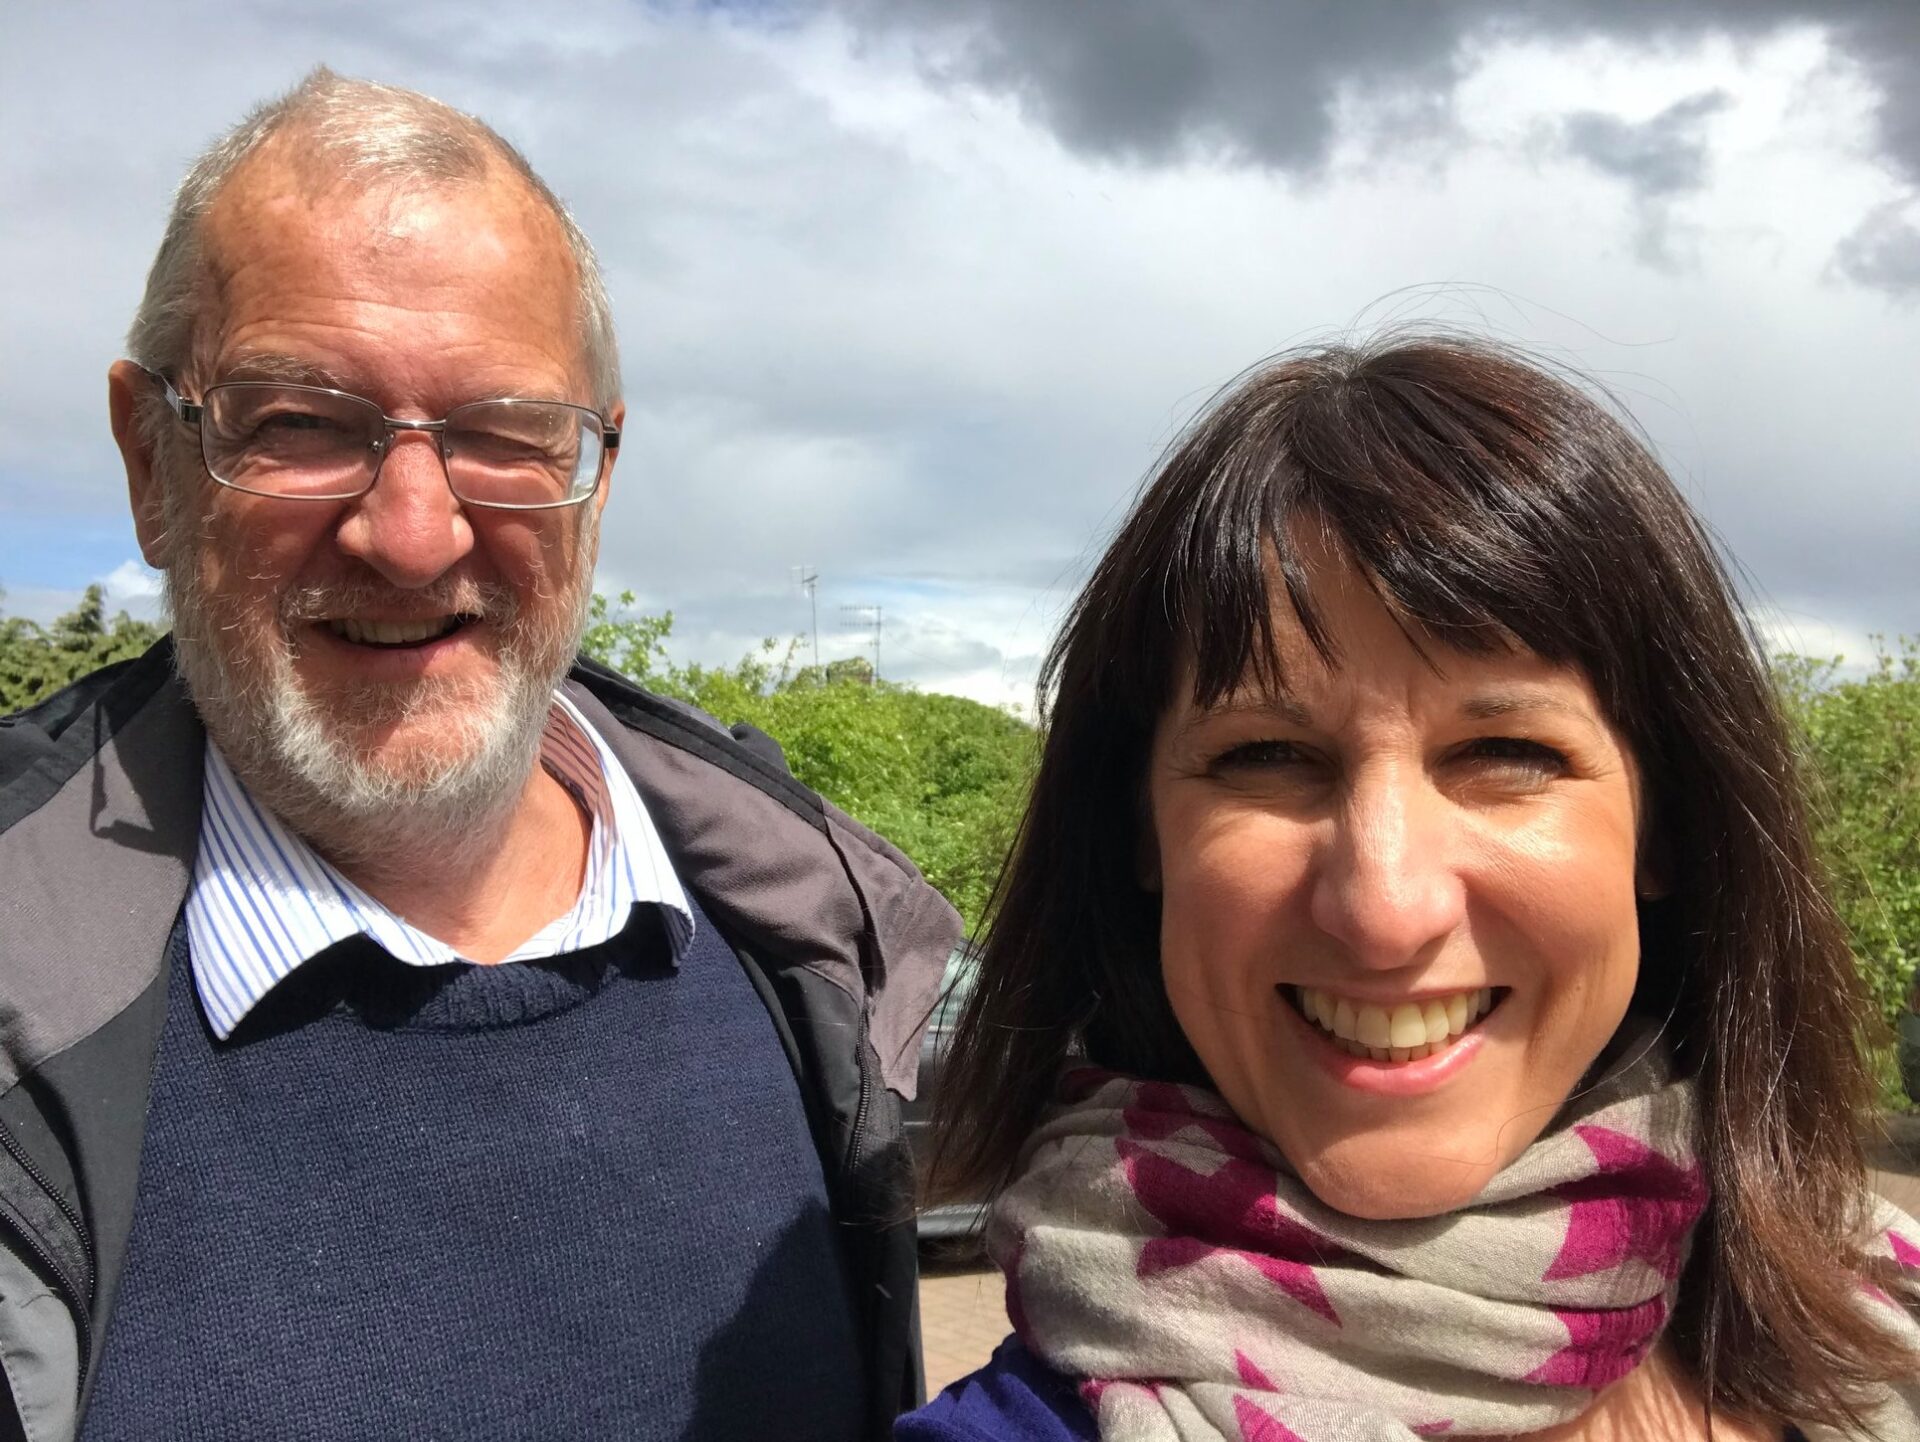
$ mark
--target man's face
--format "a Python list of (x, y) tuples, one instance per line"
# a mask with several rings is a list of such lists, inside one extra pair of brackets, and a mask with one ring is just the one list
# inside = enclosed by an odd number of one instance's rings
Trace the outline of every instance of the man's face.
[[(419, 807), (475, 816), (519, 794), (552, 690), (571, 658), (590, 581), (600, 492), (582, 508), (514, 513), (463, 506), (451, 495), (433, 435), (398, 433), (371, 492), (347, 502), (257, 497), (213, 484), (184, 433), (167, 486), (165, 551), (183, 671), (210, 729), (250, 785), (298, 826), (306, 809), (368, 823)], [(555, 222), (510, 182), (453, 186), (434, 191), (312, 194), (266, 161), (238, 176), (208, 219), (206, 238), (216, 280), (214, 312), (181, 390), (193, 398), (221, 380), (291, 379), (357, 393), (396, 418), (439, 419), (457, 405), (485, 398), (532, 397), (591, 404), (577, 338), (575, 272)]]

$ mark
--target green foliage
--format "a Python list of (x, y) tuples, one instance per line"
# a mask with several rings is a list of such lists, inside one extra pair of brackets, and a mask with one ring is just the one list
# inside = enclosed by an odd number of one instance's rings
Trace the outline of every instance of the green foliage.
[(630, 593), (609, 606), (597, 598), (583, 649), (657, 690), (689, 701), (726, 723), (748, 722), (780, 741), (797, 778), (900, 847), (960, 910), (970, 930), (976, 928), (1025, 803), (1037, 750), (1035, 732), (1018, 718), (977, 702), (873, 680), (871, 667), (859, 659), (794, 669), (795, 648), (770, 641), (728, 669), (669, 663), (664, 648), (672, 618), (633, 615)]
[(162, 636), (164, 627), (131, 618), (123, 610), (110, 619), (105, 616), (103, 589), (98, 585), (88, 586), (78, 606), (46, 628), (20, 617), (0, 616), (0, 715), (22, 710), (99, 667), (140, 654)]
[(655, 617), (631, 612), (636, 596), (629, 589), (612, 602), (596, 592), (591, 598), (587, 623), (581, 640), (580, 651), (650, 689), (658, 689), (655, 683), (668, 662), (663, 642), (672, 629), (673, 616), (671, 611)]
[(1791, 655), (1777, 659), (1775, 671), (1780, 694), (1799, 731), (1813, 787), (1817, 842), (1860, 967), (1880, 1011), (1891, 1022), (1906, 1008), (1920, 960), (1920, 642), (1904, 637), (1890, 649), (1877, 637), (1873, 662), (1863, 678), (1842, 679), (1839, 658), (1823, 661)]

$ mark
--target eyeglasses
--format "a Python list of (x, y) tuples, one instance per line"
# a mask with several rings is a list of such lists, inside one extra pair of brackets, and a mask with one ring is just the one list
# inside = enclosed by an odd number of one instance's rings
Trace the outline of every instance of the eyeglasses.
[(185, 401), (166, 378), (149, 370), (178, 419), (198, 429), (207, 472), (220, 485), (252, 494), (296, 500), (337, 501), (359, 496), (373, 488), (396, 431), (435, 432), (450, 490), (462, 504), (512, 510), (539, 510), (580, 504), (596, 493), (610, 455), (618, 449), (620, 432), (596, 411), (564, 402), (520, 399), (485, 400), (458, 406), (437, 422), (389, 418), (374, 402), (339, 390), (278, 382), (228, 381), (209, 387), (199, 402)]

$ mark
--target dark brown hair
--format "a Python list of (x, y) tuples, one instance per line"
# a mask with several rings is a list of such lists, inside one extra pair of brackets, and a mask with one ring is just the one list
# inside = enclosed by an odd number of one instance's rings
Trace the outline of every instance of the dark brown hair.
[(1859, 1045), (1870, 1016), (1842, 928), (1822, 888), (1791, 748), (1761, 655), (1705, 530), (1645, 445), (1580, 387), (1487, 342), (1429, 336), (1287, 354), (1236, 385), (1169, 451), (1081, 592), (1041, 674), (1046, 736), (1030, 807), (996, 892), (975, 990), (959, 1024), (936, 1103), (935, 1189), (947, 1195), (986, 1195), (1007, 1184), (1069, 1053), (1142, 1078), (1206, 1081), (1167, 1001), (1158, 966), (1158, 899), (1136, 879), (1145, 763), (1155, 726), (1188, 664), (1198, 705), (1212, 705), (1248, 676), (1276, 683), (1271, 560), (1306, 636), (1334, 663), (1288, 529), (1297, 518), (1317, 519), (1418, 635), (1476, 654), (1516, 644), (1585, 673), (1640, 765), (1672, 891), (1643, 907), (1637, 1008), (1667, 1022), (1682, 1068), (1697, 1078), (1702, 1150), (1714, 1191), (1670, 1334), (1717, 1408), (1797, 1420), (1854, 1419), (1866, 1387), (1920, 1366), (1862, 1311), (1859, 1281), (1877, 1270), (1860, 1249), (1868, 1194), (1859, 1133), (1873, 1093)]

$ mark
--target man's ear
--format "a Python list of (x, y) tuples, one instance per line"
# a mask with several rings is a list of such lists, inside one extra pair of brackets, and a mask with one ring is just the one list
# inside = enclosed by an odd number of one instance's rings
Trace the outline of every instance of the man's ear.
[(158, 477), (153, 445), (140, 421), (141, 402), (155, 384), (146, 371), (131, 361), (119, 360), (108, 369), (110, 425), (126, 471), (131, 511), (141, 552), (148, 565), (159, 571), (168, 568), (168, 552), (162, 493), (163, 481)]
[[(597, 512), (603, 512), (611, 487), (613, 477), (621, 452), (617, 447), (607, 456), (605, 470), (600, 488), (591, 502)], [(626, 412), (623, 400), (614, 404), (607, 417), (616, 430), (621, 432), (623, 443), (625, 439), (624, 425)]]

